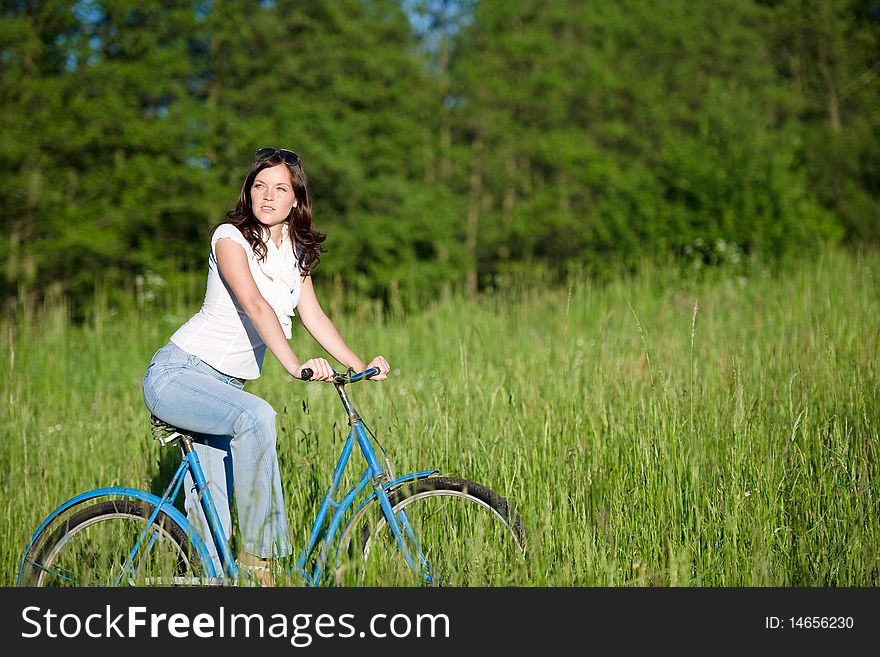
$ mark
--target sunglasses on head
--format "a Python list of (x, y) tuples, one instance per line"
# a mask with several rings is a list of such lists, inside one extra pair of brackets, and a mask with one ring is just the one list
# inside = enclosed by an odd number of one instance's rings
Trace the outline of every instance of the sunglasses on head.
[(291, 166), (295, 166), (301, 163), (300, 157), (295, 152), (285, 149), (281, 149), (269, 147), (265, 147), (258, 150), (254, 153), (254, 161), (277, 156), (286, 164)]

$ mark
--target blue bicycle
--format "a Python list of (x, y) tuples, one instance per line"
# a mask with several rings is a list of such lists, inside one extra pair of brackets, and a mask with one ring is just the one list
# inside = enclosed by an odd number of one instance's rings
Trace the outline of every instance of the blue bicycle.
[[(524, 567), (526, 537), (521, 518), (503, 497), (486, 487), (467, 480), (439, 475), (438, 470), (425, 470), (395, 477), (387, 454), (351, 402), (344, 386), (372, 377), (378, 369), (335, 374), (333, 382), (347, 414), (350, 430), (304, 548), (288, 573), (301, 575), (308, 587), (332, 580), (324, 575), (332, 567), (336, 584), (360, 584), (503, 585), (512, 583), (517, 570)], [(256, 582), (253, 576), (237, 563), (219, 518), (195, 450), (191, 434), (152, 417), (153, 435), (162, 445), (179, 445), (182, 459), (162, 497), (138, 489), (118, 487), (100, 488), (76, 496), (61, 504), (41, 523), (24, 551), (16, 581), (23, 586), (105, 586), (240, 585)], [(202, 537), (174, 504), (180, 493), (187, 470), (191, 474), (212, 535)], [(358, 481), (338, 499), (337, 493), (356, 443), (367, 463)], [(219, 573), (210, 557), (206, 541), (214, 541), (222, 567)], [(373, 444), (378, 445), (384, 456), (381, 464)]]

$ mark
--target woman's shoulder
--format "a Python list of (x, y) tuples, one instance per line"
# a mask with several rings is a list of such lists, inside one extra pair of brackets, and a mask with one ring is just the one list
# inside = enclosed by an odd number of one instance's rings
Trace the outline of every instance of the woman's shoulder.
[(252, 250), (251, 246), (238, 228), (233, 223), (224, 223), (217, 226), (214, 230), (211, 237), (211, 245), (213, 249), (219, 239), (229, 238), (243, 246), (249, 254)]

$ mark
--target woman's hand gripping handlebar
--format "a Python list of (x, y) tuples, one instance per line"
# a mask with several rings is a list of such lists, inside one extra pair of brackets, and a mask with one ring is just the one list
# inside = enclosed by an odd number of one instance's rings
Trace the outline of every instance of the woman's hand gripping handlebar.
[[(343, 385), (360, 381), (374, 376), (380, 372), (379, 368), (373, 367), (359, 373), (347, 374), (340, 373), (333, 370), (333, 383)], [(302, 368), (301, 373), (301, 380), (306, 381), (311, 380), (314, 374), (311, 368)]]

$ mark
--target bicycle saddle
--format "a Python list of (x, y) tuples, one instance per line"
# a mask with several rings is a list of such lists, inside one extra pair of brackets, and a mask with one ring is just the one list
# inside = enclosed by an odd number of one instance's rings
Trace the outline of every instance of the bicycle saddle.
[(177, 442), (181, 437), (186, 436), (191, 437), (191, 434), (169, 424), (151, 414), (151, 430), (153, 438), (159, 442), (163, 446)]

